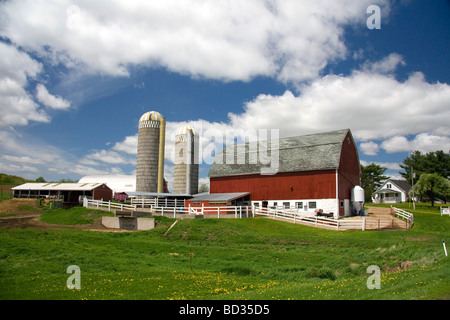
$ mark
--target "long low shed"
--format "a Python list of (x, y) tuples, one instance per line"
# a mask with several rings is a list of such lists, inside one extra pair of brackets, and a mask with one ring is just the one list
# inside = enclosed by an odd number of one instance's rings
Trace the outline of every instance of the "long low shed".
[(105, 183), (26, 183), (12, 188), (15, 198), (54, 198), (63, 200), (65, 202), (70, 202), (72, 203), (79, 202), (80, 197), (87, 196), (95, 200), (99, 200), (110, 201), (112, 198), (112, 191)]

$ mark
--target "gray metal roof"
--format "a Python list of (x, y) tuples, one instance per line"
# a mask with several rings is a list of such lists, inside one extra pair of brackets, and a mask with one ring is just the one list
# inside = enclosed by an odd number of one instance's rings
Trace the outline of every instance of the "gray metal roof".
[[(279, 162), (277, 172), (291, 172), (334, 169), (339, 168), (340, 159), (343, 141), (349, 132), (351, 136), (350, 128), (336, 131), (279, 139)], [(271, 164), (262, 164), (260, 155), (254, 146), (250, 147), (249, 143), (227, 147), (215, 157), (214, 162), (210, 167), (209, 177), (216, 177), (255, 174), (261, 174), (261, 168), (269, 168)], [(260, 141), (258, 150), (264, 150), (268, 145), (270, 150), (270, 141)], [(230, 164), (227, 159), (233, 158), (232, 154), (227, 156), (228, 152), (234, 153), (234, 162)], [(263, 155), (270, 155), (270, 152), (263, 151)], [(241, 164), (237, 163), (240, 158)]]
[(246, 196), (250, 194), (250, 192), (240, 192), (238, 193), (214, 193), (210, 194), (208, 193), (204, 193), (196, 195), (192, 198), (192, 200), (197, 201), (230, 201)]
[(139, 196), (148, 197), (159, 197), (163, 198), (168, 197), (175, 197), (190, 198), (193, 196), (189, 194), (182, 194), (166, 193), (146, 192), (141, 192), (135, 191), (137, 192), (125, 192), (128, 196), (133, 197)]
[(55, 191), (59, 190), (66, 191), (90, 191), (104, 184), (102, 183), (26, 183), (15, 187), (11, 190), (48, 190)]

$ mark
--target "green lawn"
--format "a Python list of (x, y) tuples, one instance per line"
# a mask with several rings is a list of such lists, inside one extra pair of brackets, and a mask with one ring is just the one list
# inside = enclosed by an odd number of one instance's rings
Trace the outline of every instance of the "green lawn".
[[(437, 208), (417, 204), (415, 213), (415, 226), (407, 231), (330, 231), (261, 218), (243, 219), (200, 219), (179, 221), (167, 236), (162, 236), (174, 220), (161, 217), (157, 218), (157, 227), (150, 231), (119, 233), (96, 232), (71, 229), (0, 229), (0, 299), (425, 299), (450, 298), (450, 276), (448, 259), (444, 254), (442, 240), (449, 240), (450, 216), (441, 217)], [(82, 207), (70, 212), (47, 210), (41, 219), (50, 223), (71, 224), (89, 223), (99, 215)], [(81, 290), (70, 290), (66, 287), (67, 269), (71, 265), (78, 265), (81, 271)], [(366, 285), (369, 275), (366, 268), (374, 264), (381, 268), (381, 288), (369, 290)], [(400, 205), (408, 211), (408, 204)]]

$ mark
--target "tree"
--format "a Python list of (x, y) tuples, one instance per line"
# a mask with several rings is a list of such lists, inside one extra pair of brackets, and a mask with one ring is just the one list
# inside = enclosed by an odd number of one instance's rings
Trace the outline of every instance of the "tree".
[(389, 178), (383, 175), (387, 169), (380, 166), (374, 163), (365, 166), (361, 165), (361, 186), (364, 190), (365, 194), (365, 201), (370, 203), (372, 194), (382, 185), (382, 181), (383, 181)]
[(427, 199), (430, 200), (432, 206), (434, 206), (435, 199), (440, 198), (446, 202), (450, 195), (450, 181), (436, 173), (428, 174), (430, 173), (424, 173), (417, 182), (411, 190), (410, 193), (414, 192), (414, 194)]
[(413, 186), (411, 170), (415, 173), (416, 177), (414, 179), (415, 183), (419, 180), (421, 175), (424, 173), (436, 173), (440, 176), (448, 180), (450, 176), (450, 154), (447, 154), (442, 151), (431, 152), (426, 154), (422, 154), (421, 152), (416, 150), (407, 157), (400, 166), (405, 171), (399, 173)]
[(208, 186), (206, 185), (208, 184), (203, 184), (200, 186), (199, 193), (208, 192), (209, 190)]
[(40, 183), (44, 183), (47, 181), (42, 177), (43, 176), (39, 177), (35, 180), (35, 182)]

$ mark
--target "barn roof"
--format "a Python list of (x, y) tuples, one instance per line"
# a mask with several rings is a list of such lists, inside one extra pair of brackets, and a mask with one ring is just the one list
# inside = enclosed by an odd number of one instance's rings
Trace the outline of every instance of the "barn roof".
[[(291, 172), (335, 169), (339, 168), (340, 159), (343, 141), (349, 132), (351, 137), (350, 129), (345, 129), (336, 131), (293, 137), (279, 139), (279, 163), (276, 172)], [(256, 174), (260, 174), (262, 168), (269, 168), (271, 163), (265, 164), (261, 163), (261, 156), (253, 146), (249, 151), (249, 143), (235, 145), (227, 147), (216, 156), (213, 163), (210, 168), (209, 177), (217, 177), (243, 175)], [(264, 149), (268, 143), (270, 148), (270, 141), (262, 141), (258, 143), (259, 145), (259, 150)], [(270, 152), (263, 151), (262, 154), (267, 155), (270, 160)], [(234, 162), (230, 163), (227, 159), (234, 159)]]
[(11, 190), (45, 190), (58, 191), (56, 190), (65, 191), (91, 191), (104, 184), (102, 183), (26, 183), (15, 187)]

